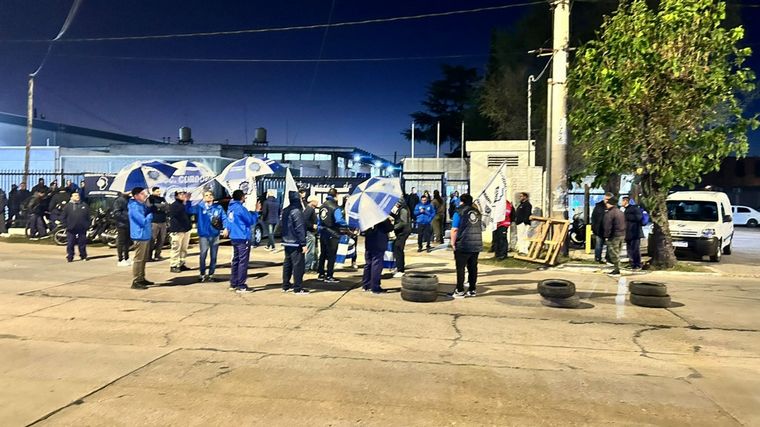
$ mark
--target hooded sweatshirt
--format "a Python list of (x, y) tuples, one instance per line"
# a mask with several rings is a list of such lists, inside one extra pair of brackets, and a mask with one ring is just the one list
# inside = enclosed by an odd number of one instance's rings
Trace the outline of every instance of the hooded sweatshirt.
[(306, 230), (300, 198), (297, 192), (291, 190), (289, 197), (290, 205), (283, 211), (282, 218), (282, 238), (283, 246), (290, 247), (302, 247), (306, 246)]

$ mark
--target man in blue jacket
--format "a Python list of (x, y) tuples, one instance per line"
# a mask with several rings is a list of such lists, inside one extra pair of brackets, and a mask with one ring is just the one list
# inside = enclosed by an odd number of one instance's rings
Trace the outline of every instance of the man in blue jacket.
[(81, 202), (79, 193), (74, 192), (70, 196), (70, 202), (63, 207), (60, 219), (66, 228), (67, 240), (67, 261), (72, 263), (74, 256), (74, 247), (78, 245), (79, 254), (81, 260), (87, 260), (87, 253), (86, 249), (87, 237), (87, 231), (90, 225), (90, 220), (89, 207), (83, 202)]
[(281, 208), (273, 193), (269, 191), (268, 196), (263, 205), (262, 212), (263, 220), (267, 227), (268, 239), (267, 250), (275, 250), (275, 228), (279, 221), (281, 213)]
[(363, 273), (362, 286), (365, 291), (370, 291), (374, 294), (380, 294), (387, 291), (381, 287), (381, 277), (383, 266), (384, 256), (388, 243), (388, 235), (394, 228), (393, 224), (388, 218), (382, 222), (365, 231), (365, 264)]
[[(192, 207), (192, 214), (196, 217), (200, 248), (200, 275), (199, 280), (202, 282), (212, 282), (216, 281), (214, 276), (217, 260), (220, 230), (214, 224), (223, 225), (225, 213), (222, 207), (214, 202), (214, 195), (210, 190), (204, 193), (204, 201)], [(210, 262), (207, 275), (206, 257), (210, 251)]]
[(429, 199), (426, 195), (422, 195), (420, 203), (415, 206), (413, 215), (415, 216), (418, 227), (418, 252), (422, 252), (423, 248), (423, 243), (425, 243), (427, 251), (431, 252), (431, 245), (432, 229), (431, 225), (436, 213)]
[(230, 286), (230, 290), (234, 290), (240, 293), (249, 293), (253, 291), (246, 284), (248, 266), (250, 258), (251, 234), (251, 227), (255, 225), (257, 220), (256, 216), (250, 213), (244, 205), (246, 196), (242, 190), (235, 190), (232, 195), (233, 200), (229, 204), (227, 214), (224, 218), (225, 236), (229, 236), (233, 247), (233, 256), (231, 264)]
[(150, 247), (150, 243), (152, 236), (152, 224), (153, 215), (145, 204), (148, 197), (147, 191), (141, 187), (136, 187), (131, 191), (132, 197), (128, 203), (129, 229), (131, 240), (135, 242), (135, 254), (133, 260), (133, 276), (132, 289), (145, 289), (154, 283), (145, 279), (145, 267)]
[[(451, 244), (454, 251), (457, 281), (455, 290), (451, 295), (455, 298), (474, 297), (476, 293), (476, 286), (478, 274), (478, 257), (483, 248), (482, 239), (482, 216), (480, 211), (473, 203), (473, 197), (465, 192), (460, 199), (461, 206), (453, 216), (451, 234)], [(465, 267), (468, 273), (468, 290), (465, 294), (464, 287)]]
[[(302, 284), (305, 266), (305, 255), (307, 251), (306, 228), (303, 215), (302, 206), (298, 192), (292, 191), (287, 195), (291, 204), (283, 211), (282, 218), (282, 239), (285, 255), (283, 269), (283, 277), (282, 288), (283, 292), (288, 292), (292, 286), (294, 294), (307, 294), (310, 292), (303, 288)], [(290, 282), (292, 276), (293, 283)]]

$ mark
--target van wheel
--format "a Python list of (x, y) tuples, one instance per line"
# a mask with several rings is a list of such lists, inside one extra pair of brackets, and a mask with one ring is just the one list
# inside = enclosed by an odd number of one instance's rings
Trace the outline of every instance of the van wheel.
[(723, 249), (723, 254), (726, 255), (730, 255), (732, 254), (732, 250), (731, 245), (732, 247), (733, 238), (730, 243), (724, 248)]
[(716, 263), (721, 261), (722, 249), (722, 240), (721, 240), (714, 255), (710, 256), (710, 261), (715, 262), (717, 262)]

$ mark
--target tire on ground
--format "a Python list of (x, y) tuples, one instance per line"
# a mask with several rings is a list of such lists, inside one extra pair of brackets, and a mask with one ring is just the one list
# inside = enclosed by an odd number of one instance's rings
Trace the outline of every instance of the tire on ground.
[(577, 294), (569, 297), (565, 298), (542, 297), (541, 302), (544, 306), (556, 308), (578, 308), (580, 305), (580, 300)]
[(401, 288), (401, 298), (406, 301), (415, 302), (432, 302), (436, 301), (438, 297), (438, 293), (434, 291), (418, 291)]
[(671, 299), (669, 295), (659, 296), (650, 296), (631, 294), (630, 297), (630, 302), (634, 305), (651, 308), (668, 308), (671, 303)]
[(402, 289), (416, 291), (437, 292), (438, 288), (438, 279), (436, 275), (420, 273), (407, 273), (402, 278)]
[(664, 296), (668, 295), (667, 288), (665, 284), (659, 282), (641, 281), (633, 281), (629, 283), (629, 289), (630, 293), (643, 296)]
[(561, 279), (547, 279), (539, 282), (537, 288), (540, 295), (547, 298), (567, 298), (575, 295), (576, 290), (573, 282)]

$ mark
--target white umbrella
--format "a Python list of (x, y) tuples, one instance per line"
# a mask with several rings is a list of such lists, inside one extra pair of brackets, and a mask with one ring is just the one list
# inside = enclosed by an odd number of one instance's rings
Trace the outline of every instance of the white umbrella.
[(172, 174), (176, 171), (175, 167), (165, 162), (157, 160), (149, 161), (137, 161), (130, 164), (120, 170), (112, 182), (109, 189), (113, 191), (123, 192), (127, 192), (137, 187), (149, 188), (169, 180)]
[(346, 208), (348, 212), (349, 222), (349, 227), (354, 228), (359, 228), (362, 232), (383, 221), (390, 215), (392, 210), (398, 201), (402, 196), (402, 192), (399, 178), (383, 178), (375, 177), (361, 183), (347, 199)]

